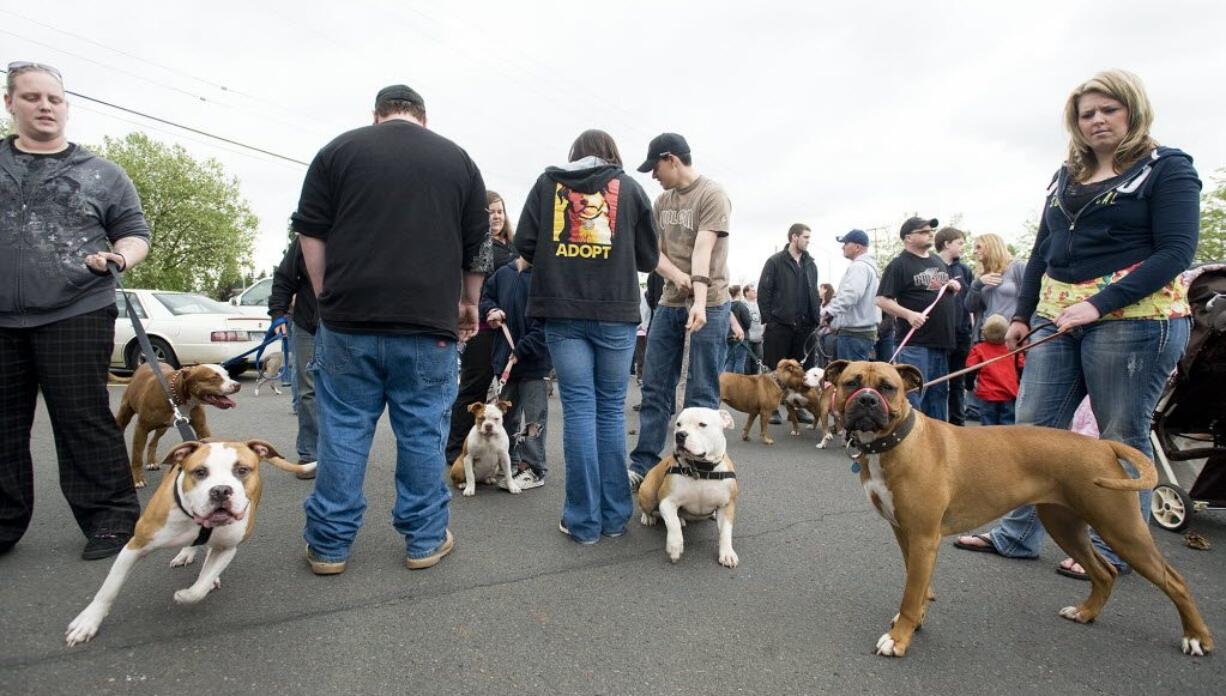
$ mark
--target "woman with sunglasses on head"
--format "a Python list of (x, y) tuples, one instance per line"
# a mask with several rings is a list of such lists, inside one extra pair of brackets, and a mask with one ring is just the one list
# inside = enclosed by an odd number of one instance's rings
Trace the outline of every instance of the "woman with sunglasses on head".
[[(1149, 133), (1154, 116), (1139, 78), (1126, 71), (1102, 72), (1075, 88), (1065, 104), (1065, 125), (1070, 137), (1067, 159), (1052, 181), (1007, 338), (1012, 347), (1028, 337), (1034, 342), (1059, 331), (1065, 334), (1028, 352), (1017, 407), (1017, 422), (1068, 430), (1078, 404), (1088, 395), (1103, 438), (1117, 440), (1153, 457), (1149, 433), (1151, 418), (1161, 393), (1188, 341), (1190, 310), (1179, 275), (1192, 263), (1198, 240), (1200, 180), (1189, 156), (1177, 149), (1159, 146)], [(987, 534), (959, 537), (954, 544), (960, 548), (1022, 558), (1037, 558), (1044, 531), (1034, 506), (1014, 510)], [(1121, 574), (1131, 571), (1094, 531), (1090, 531), (1094, 549)], [(1082, 566), (1068, 557), (1056, 572), (1079, 579), (1089, 579)], [(1140, 494), (1141, 513), (1148, 520), (1151, 492)]]
[(1026, 266), (1025, 262), (1014, 259), (1003, 239), (998, 234), (987, 233), (974, 236), (973, 252), (976, 262), (976, 277), (971, 283), (966, 298), (966, 309), (974, 315), (975, 321), (972, 337), (975, 342), (983, 341), (982, 330), (985, 319), (997, 313), (1006, 318), (1014, 316)]

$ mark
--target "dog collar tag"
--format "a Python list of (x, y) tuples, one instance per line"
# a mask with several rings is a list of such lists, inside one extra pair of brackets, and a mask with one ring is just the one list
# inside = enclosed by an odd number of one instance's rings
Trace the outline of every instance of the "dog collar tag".
[(860, 473), (861, 469), (861, 466), (858, 460), (853, 459), (850, 468), (851, 473), (856, 474)]

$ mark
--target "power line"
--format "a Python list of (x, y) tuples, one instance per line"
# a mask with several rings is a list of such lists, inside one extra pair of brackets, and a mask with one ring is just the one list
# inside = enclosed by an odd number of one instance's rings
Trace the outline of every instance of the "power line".
[[(81, 98), (113, 109), (138, 116), (149, 120), (167, 125), (265, 155), (304, 166), (309, 166), (309, 163), (304, 161), (240, 142), (235, 140), (214, 134), (126, 107), (70, 90), (64, 90), (66, 94)], [(7, 70), (0, 69), (0, 72), (7, 73)]]

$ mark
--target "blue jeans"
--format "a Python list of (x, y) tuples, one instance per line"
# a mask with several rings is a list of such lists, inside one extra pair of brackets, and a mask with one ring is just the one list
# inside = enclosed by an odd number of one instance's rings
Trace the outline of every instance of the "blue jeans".
[(884, 337), (879, 336), (875, 346), (876, 354), (875, 361), (885, 362), (889, 362), (896, 348), (896, 343), (892, 334)]
[[(1189, 339), (1188, 319), (1169, 320), (1106, 320), (1078, 328), (1027, 353), (1017, 404), (1017, 422), (1067, 430), (1082, 399), (1088, 394), (1100, 431), (1100, 438), (1118, 441), (1136, 448), (1152, 459), (1153, 455), (1149, 434), (1152, 416), (1163, 389)], [(990, 531), (993, 544), (1002, 555), (1013, 557), (1037, 557), (1045, 534), (1034, 507), (1024, 506), (1003, 517), (999, 526)], [(1093, 546), (1111, 563), (1122, 567), (1120, 558), (1092, 531)], [(1046, 322), (1031, 338), (1036, 341), (1054, 332), (1055, 325), (1037, 315), (1032, 318), (1032, 327)], [(1146, 490), (1139, 495), (1142, 517), (1149, 520), (1151, 492)], [(1135, 477), (1133, 467), (1121, 459), (1121, 465)]]
[(563, 442), (565, 466), (565, 497), (562, 520), (573, 539), (581, 541), (597, 540), (601, 534), (615, 534), (624, 531), (634, 508), (626, 471), (625, 400), (637, 329), (635, 323), (607, 322), (588, 320), (546, 320), (545, 337), (557, 376), (563, 415)]
[(1011, 425), (1015, 423), (1015, 405), (1014, 401), (991, 402), (978, 399), (979, 418), (982, 425)]
[[(946, 350), (907, 345), (902, 350), (897, 361), (900, 364), (908, 364), (920, 369), (926, 382), (946, 375), (949, 371), (948, 359), (950, 351)], [(947, 421), (948, 407), (948, 381), (927, 388), (922, 392), (908, 392), (908, 399), (913, 407), (918, 408), (928, 417), (943, 421)]]
[(835, 350), (835, 358), (841, 360), (860, 361), (874, 360), (875, 342), (865, 338), (841, 335), (836, 335)]
[(744, 373), (745, 364), (747, 360), (748, 350), (745, 341), (727, 342), (726, 357), (721, 371), (740, 374)]
[[(658, 306), (648, 333), (643, 382), (639, 437), (631, 458), (630, 469), (643, 475), (658, 462), (667, 440), (669, 423), (675, 407), (676, 393), (682, 365), (688, 313), (687, 308)], [(691, 337), (690, 354), (684, 401), (685, 408), (693, 406), (720, 408), (719, 376), (727, 347), (726, 338), (730, 321), (730, 302), (719, 306), (706, 308), (707, 324)]]
[(444, 450), (449, 424), (449, 411), (457, 393), (456, 342), (436, 337), (346, 334), (318, 327), (314, 363), (319, 418), (318, 467), (314, 490), (304, 503), (306, 522), (304, 537), (318, 559), (333, 562), (346, 560), (366, 510), (363, 482), (377, 422), (386, 407), (397, 444), (393, 527), (406, 537), (406, 552), (410, 558), (427, 557), (443, 543), (449, 520), (450, 493), (444, 481)]
[(525, 464), (539, 477), (543, 479), (547, 472), (545, 447), (548, 415), (548, 386), (544, 378), (510, 380), (504, 387), (500, 397), (512, 404), (510, 412), (505, 414), (504, 426), (511, 439), (510, 457), (513, 464)]

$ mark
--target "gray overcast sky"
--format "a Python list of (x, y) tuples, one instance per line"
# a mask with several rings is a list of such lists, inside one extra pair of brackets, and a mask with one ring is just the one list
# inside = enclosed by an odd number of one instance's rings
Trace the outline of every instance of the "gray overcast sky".
[[(46, 61), (64, 71), (67, 88), (306, 161), (329, 139), (349, 128), (369, 123), (374, 93), (385, 84), (407, 82), (426, 98), (431, 128), (461, 144), (481, 167), (488, 187), (505, 195), (514, 221), (532, 181), (546, 165), (562, 162), (574, 137), (589, 126), (605, 129), (616, 138), (629, 171), (642, 161), (649, 138), (667, 129), (688, 137), (699, 170), (722, 183), (733, 201), (730, 267), (735, 280), (755, 279), (766, 256), (779, 248), (792, 221), (810, 224), (822, 280), (837, 280), (844, 267), (834, 236), (854, 227), (881, 227), (890, 236), (911, 211), (947, 220), (959, 214), (963, 228), (1015, 237), (1036, 211), (1067, 144), (1060, 117), (1067, 92), (1098, 70), (1119, 66), (1142, 76), (1156, 110), (1156, 139), (1191, 153), (1204, 181), (1226, 164), (1226, 139), (1223, 135), (1226, 2), (882, 2), (849, 4), (758, 2), (401, 2), (83, 2), (0, 2), (0, 59)], [(72, 104), (69, 139), (90, 143), (138, 129), (224, 163), (262, 220), (256, 267), (268, 268), (280, 258), (286, 219), (295, 206), (305, 168), (254, 155), (77, 99)], [(640, 177), (650, 197), (661, 191), (655, 181)]]

